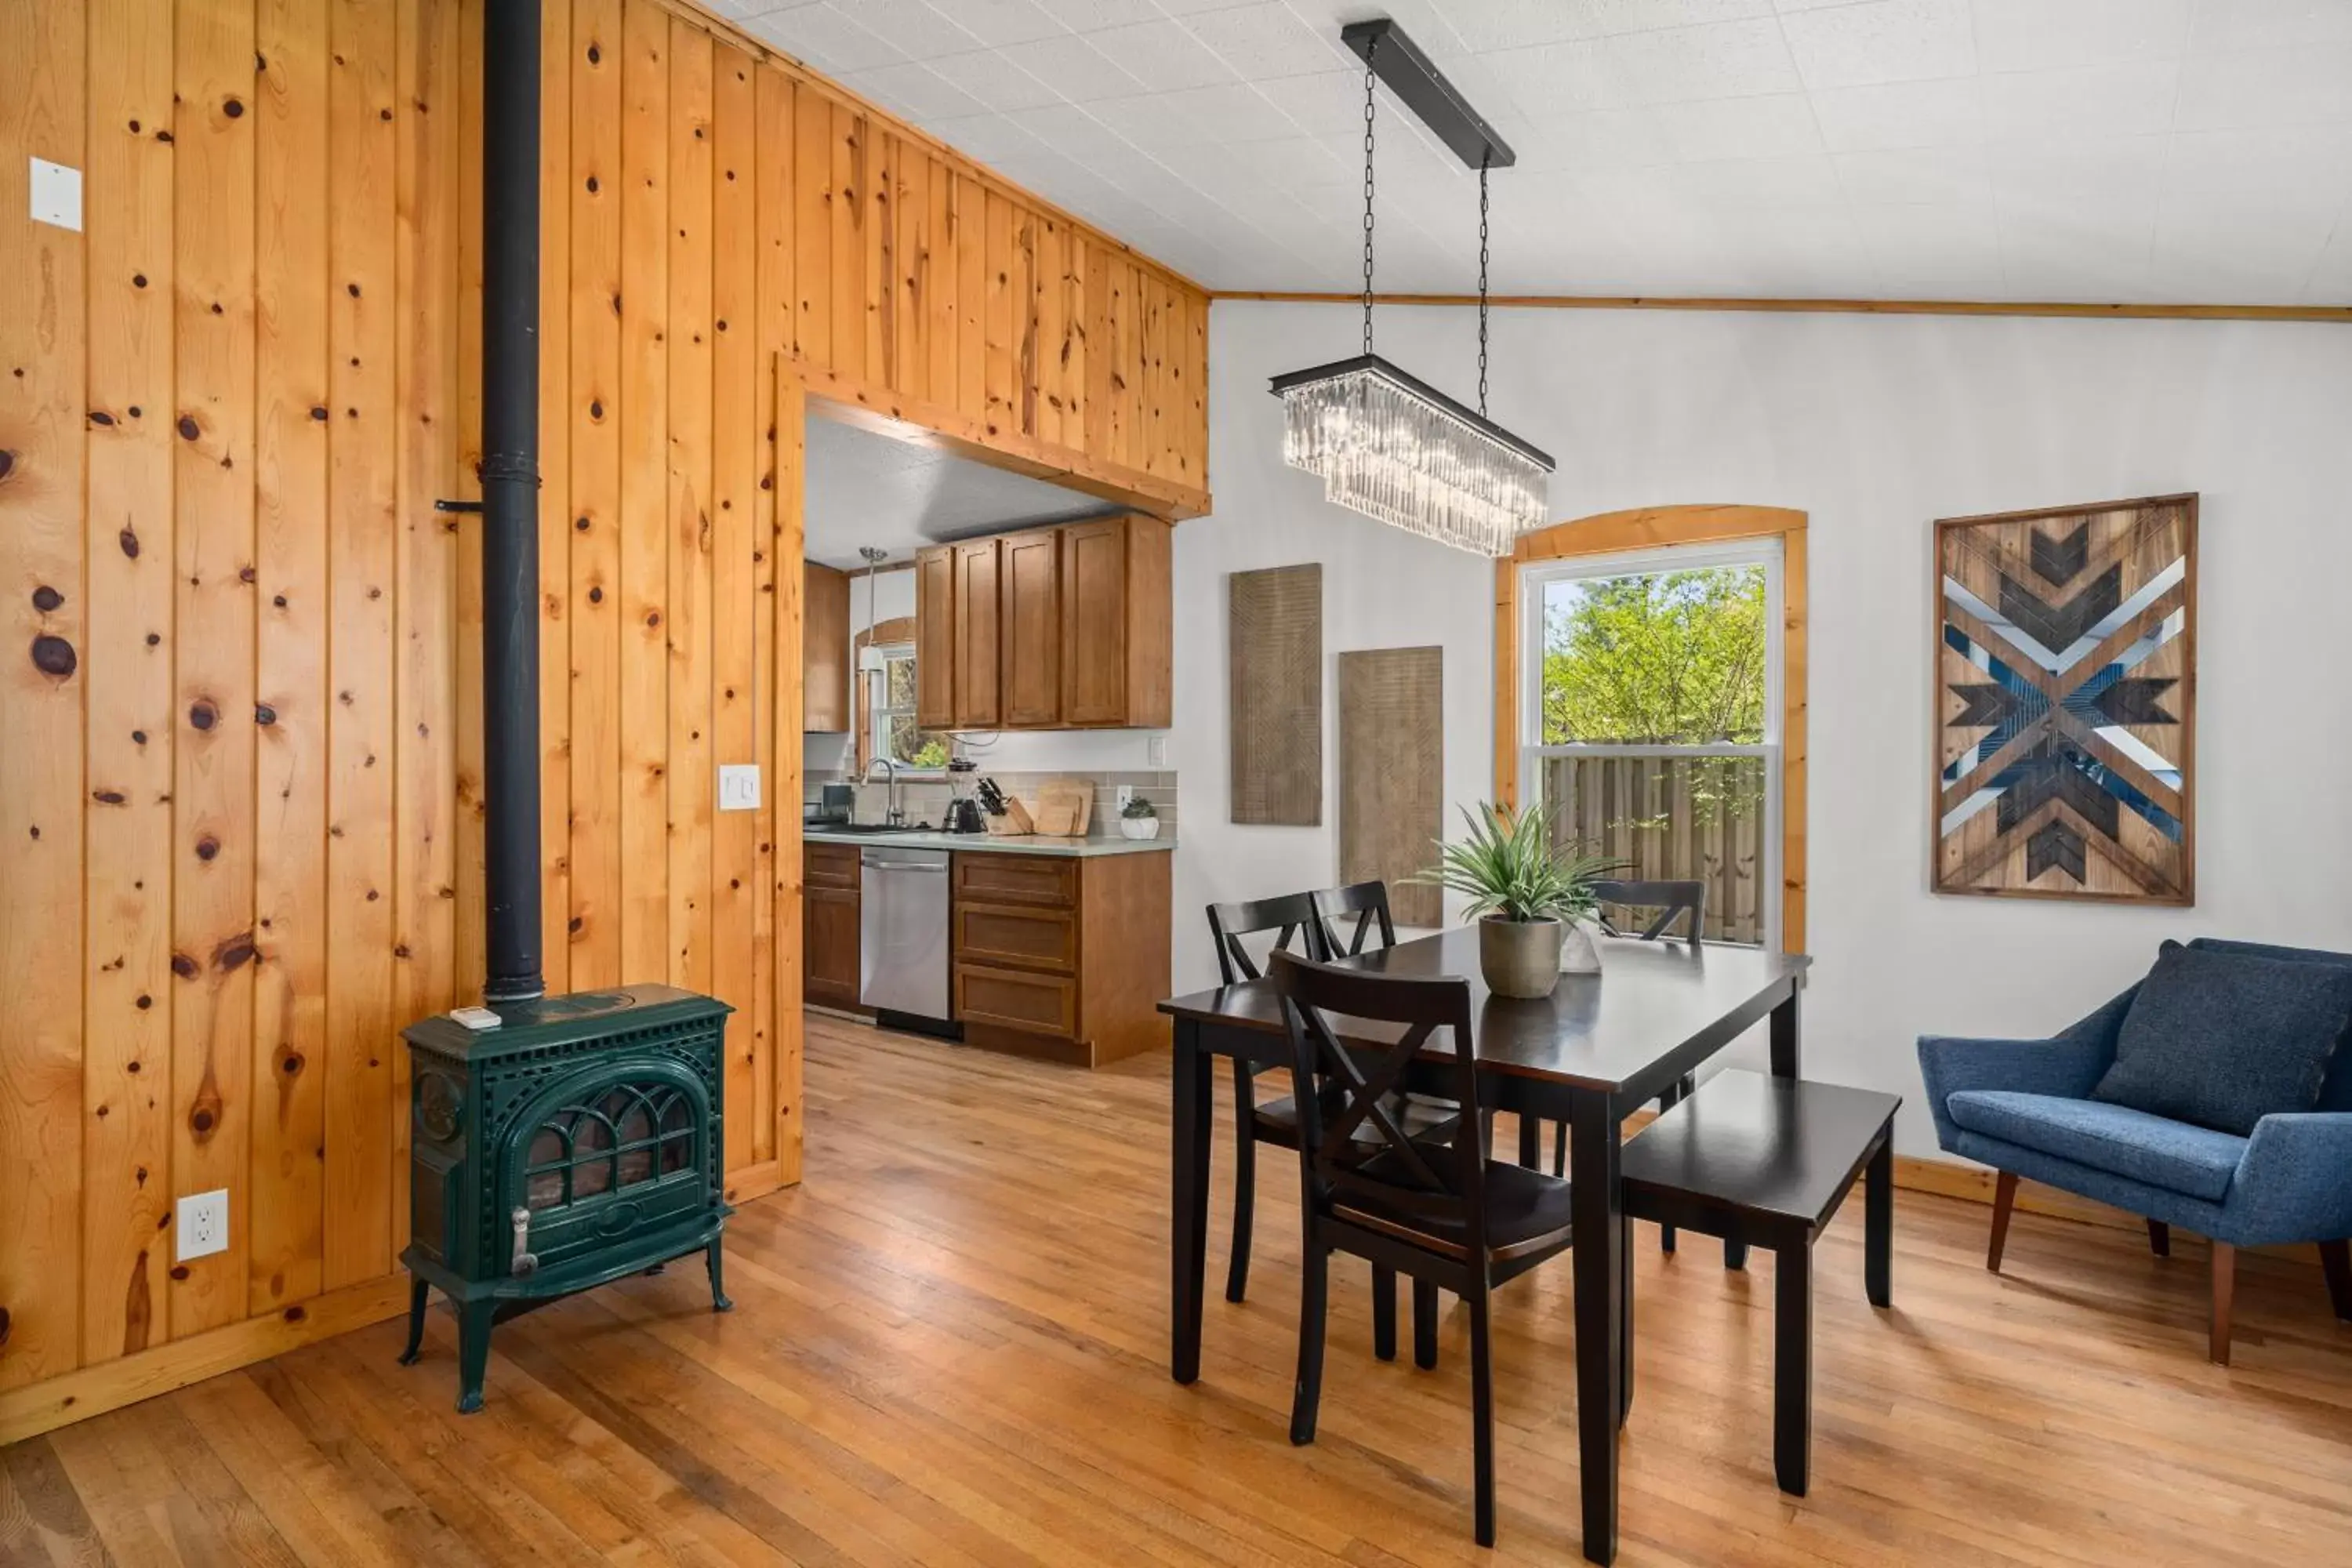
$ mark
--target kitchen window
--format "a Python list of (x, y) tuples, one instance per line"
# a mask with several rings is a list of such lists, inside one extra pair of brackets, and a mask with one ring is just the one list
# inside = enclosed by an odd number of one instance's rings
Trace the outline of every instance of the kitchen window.
[(945, 736), (921, 729), (916, 719), (916, 655), (912, 643), (883, 646), (883, 669), (860, 674), (870, 689), (870, 727), (866, 735), (866, 758), (883, 757), (903, 768), (920, 771), (943, 771), (950, 758)]
[[(1533, 652), (1520, 669), (1519, 775), (1563, 847), (1619, 861), (1614, 876), (1630, 880), (1689, 879), (1706, 883), (1706, 940), (1780, 948), (1781, 907), (1781, 542), (1771, 537), (1724, 545), (1688, 545), (1527, 565), (1519, 580), (1520, 647)], [(1621, 931), (1647, 923), (1643, 912), (1603, 910)]]

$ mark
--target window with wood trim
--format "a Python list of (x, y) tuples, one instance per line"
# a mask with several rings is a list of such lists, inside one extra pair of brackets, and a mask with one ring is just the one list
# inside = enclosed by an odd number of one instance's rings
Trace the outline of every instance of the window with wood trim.
[[(1524, 802), (1545, 812), (1563, 849), (1608, 857), (1626, 881), (1695, 881), (1703, 885), (1706, 940), (1775, 947), (1781, 942), (1780, 899), (1782, 561), (1781, 540), (1769, 536), (1720, 544), (1685, 544), (1531, 563), (1518, 567), (1517, 772)], [(1618, 930), (1642, 931), (1656, 911), (1604, 905), (1603, 915)]]

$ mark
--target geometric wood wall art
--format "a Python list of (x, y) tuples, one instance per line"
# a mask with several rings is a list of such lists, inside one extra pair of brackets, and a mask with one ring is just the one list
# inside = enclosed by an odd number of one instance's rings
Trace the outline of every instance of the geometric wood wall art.
[(1233, 574), (1230, 578), (1230, 816), (1235, 824), (1319, 826), (1322, 797), (1321, 731), (1322, 697), (1320, 565), (1309, 564)]
[(1402, 926), (1434, 929), (1444, 924), (1441, 889), (1408, 879), (1427, 872), (1434, 863), (1443, 824), (1443, 649), (1436, 647), (1341, 652), (1338, 657), (1339, 747), (1339, 880), (1344, 885), (1374, 880), (1387, 883), (1393, 920)]
[(1937, 521), (1936, 537), (1937, 597), (1936, 888), (1937, 891), (2185, 905), (2193, 903), (2196, 536), (2197, 496), (2192, 494)]

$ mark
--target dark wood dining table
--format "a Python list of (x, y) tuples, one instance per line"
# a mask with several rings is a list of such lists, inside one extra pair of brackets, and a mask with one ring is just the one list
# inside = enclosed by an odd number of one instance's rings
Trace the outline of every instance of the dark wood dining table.
[[(1574, 1330), (1584, 1556), (1598, 1564), (1613, 1562), (1617, 1547), (1624, 1270), (1619, 1151), (1622, 1121), (1752, 1027), (1769, 1020), (1770, 1071), (1794, 1078), (1800, 1069), (1799, 993), (1811, 960), (1742, 947), (1601, 939), (1600, 975), (1564, 975), (1550, 997), (1529, 1001), (1492, 996), (1480, 975), (1476, 930), (1460, 928), (1344, 961), (1372, 972), (1415, 977), (1460, 976), (1469, 983), (1483, 1108), (1567, 1122), (1570, 1131)], [(1259, 979), (1162, 1001), (1173, 1022), (1173, 1195), (1171, 1373), (1180, 1384), (1196, 1381), (1200, 1368), (1215, 1058), (1236, 1058), (1268, 1066), (1286, 1064), (1290, 1049), (1272, 983)], [(1453, 1046), (1433, 1040), (1409, 1087), (1447, 1093), (1444, 1069)], [(1361, 1042), (1383, 1043), (1368, 1025)]]

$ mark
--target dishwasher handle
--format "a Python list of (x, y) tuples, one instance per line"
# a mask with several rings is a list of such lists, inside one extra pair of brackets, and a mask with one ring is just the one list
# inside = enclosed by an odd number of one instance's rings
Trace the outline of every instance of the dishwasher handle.
[(945, 875), (949, 868), (944, 864), (929, 862), (865, 859), (860, 862), (866, 869), (898, 873), (919, 873)]

